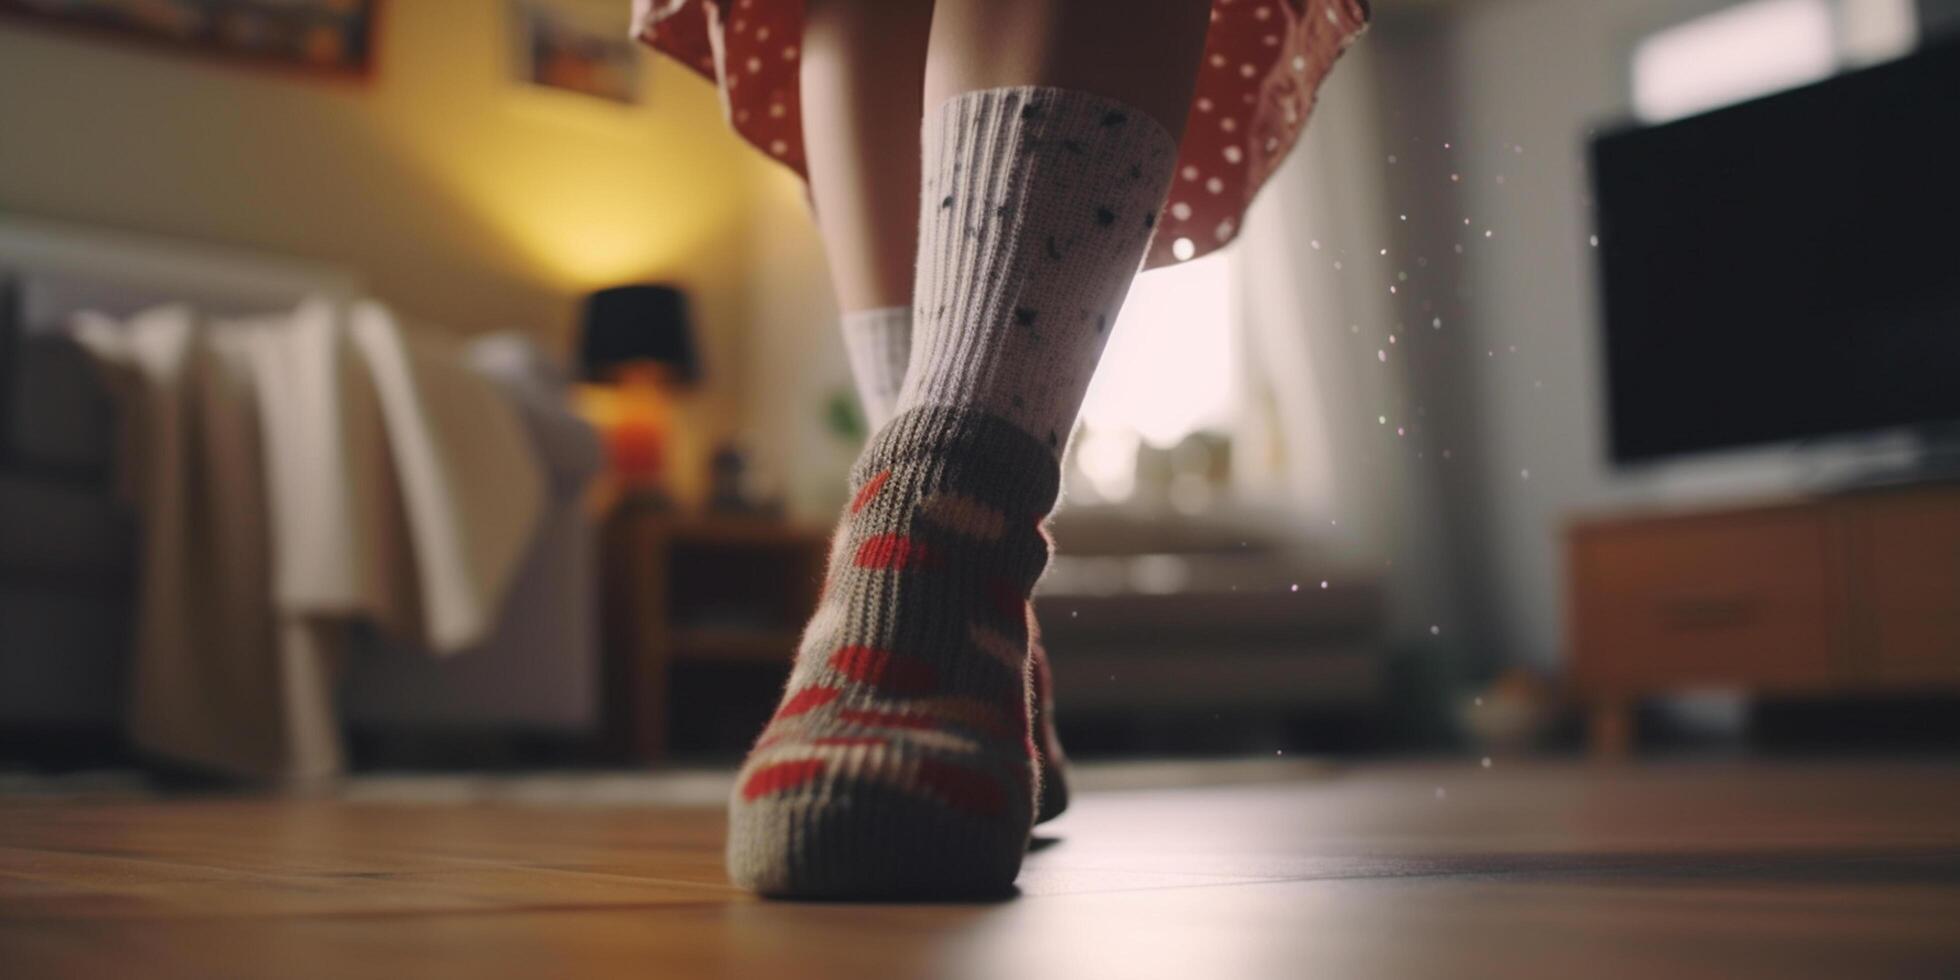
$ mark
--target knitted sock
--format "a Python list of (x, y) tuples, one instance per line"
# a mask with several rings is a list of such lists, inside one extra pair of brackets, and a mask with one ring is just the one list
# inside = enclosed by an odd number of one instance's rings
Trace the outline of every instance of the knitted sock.
[(1045, 563), (1048, 547), (1037, 525), (1057, 497), (1058, 478), (1047, 450), (1018, 429), (976, 410), (938, 407), (903, 412), (875, 435), (853, 470), (854, 496), (836, 533), (819, 608), (806, 630), (784, 699), (741, 771), (731, 807), (728, 865), (734, 882), (771, 896), (860, 898), (984, 894), (1002, 892), (1016, 875), (1034, 811), (1026, 649), (1026, 598)]
[[(893, 417), (911, 349), (912, 315), (911, 307), (893, 307), (849, 312), (840, 319), (855, 386), (871, 430), (875, 432)], [(1041, 777), (1038, 799), (1037, 823), (1053, 819), (1066, 808), (1068, 798), (1064, 768), (1066, 762), (1053, 721), (1052, 679), (1031, 606), (1029, 610), (1031, 702), (1034, 713), (1036, 767)]]
[(1054, 709), (1051, 672), (1045, 647), (1041, 641), (1032, 605), (1028, 609), (1029, 652), (1029, 699), (1038, 781), (1036, 824), (1052, 820), (1066, 809), (1068, 802), (1066, 771), (1067, 763), (1053, 719)]
[(841, 325), (852, 376), (871, 431), (875, 432), (892, 417), (906, 369), (911, 345), (912, 309), (902, 306), (847, 312), (841, 318)]
[(739, 776), (731, 807), (729, 866), (734, 881), (767, 894), (800, 897), (953, 896), (1004, 892), (1017, 874), (1035, 813), (1027, 600), (1050, 551), (1043, 523), (1059, 491), (1058, 456), (1125, 290), (1140, 263), (1171, 176), (1176, 145), (1155, 120), (1109, 99), (1055, 88), (1010, 88), (971, 93), (950, 100), (930, 116), (924, 134), (925, 189), (915, 343), (897, 413), (873, 438), (852, 472), (855, 494), (836, 534), (823, 598), (802, 642), (784, 701)]
[(950, 100), (926, 121), (926, 155), (943, 163), (925, 170), (913, 348), (900, 406), (959, 405), (979, 407), (1025, 430), (1059, 458), (1124, 296), (1142, 260), (1171, 178), (1178, 146), (1153, 118), (1121, 104), (1089, 93), (1025, 86), (972, 93)]

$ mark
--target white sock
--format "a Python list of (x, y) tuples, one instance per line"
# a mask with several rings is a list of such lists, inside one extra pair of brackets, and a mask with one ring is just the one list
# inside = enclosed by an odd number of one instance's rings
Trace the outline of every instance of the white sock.
[(906, 371), (911, 347), (912, 309), (902, 306), (847, 312), (841, 317), (841, 325), (851, 372), (870, 430), (874, 432), (893, 416)]
[(1123, 298), (1138, 271), (1172, 178), (1178, 145), (1155, 119), (1122, 103), (1086, 92), (1044, 87), (1016, 87), (970, 92), (949, 100), (929, 115), (924, 126), (919, 270), (914, 292), (915, 334), (899, 411), (930, 406), (977, 407), (1028, 432), (1058, 456), (1063, 449)]

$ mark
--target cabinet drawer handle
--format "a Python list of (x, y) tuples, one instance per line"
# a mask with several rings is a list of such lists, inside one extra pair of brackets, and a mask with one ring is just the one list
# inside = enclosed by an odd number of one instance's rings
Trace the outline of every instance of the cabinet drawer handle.
[(1750, 624), (1761, 618), (1761, 600), (1744, 597), (1688, 597), (1664, 600), (1660, 604), (1660, 618), (1668, 625), (1676, 629), (1693, 631), (1731, 629)]

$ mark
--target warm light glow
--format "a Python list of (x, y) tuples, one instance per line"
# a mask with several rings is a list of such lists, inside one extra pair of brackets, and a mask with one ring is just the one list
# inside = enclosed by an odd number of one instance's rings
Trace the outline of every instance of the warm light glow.
[(1147, 272), (1137, 279), (1114, 327), (1104, 358), (1087, 395), (1081, 419), (1091, 436), (1128, 432), (1159, 448), (1172, 446), (1192, 432), (1229, 422), (1235, 402), (1234, 354), (1236, 343), (1229, 250), (1194, 261)]
[[(746, 179), (736, 167), (710, 175), (686, 174), (684, 179), (699, 182), (687, 189), (674, 186), (674, 179), (640, 172), (634, 164), (649, 158), (641, 153), (529, 145), (527, 141), (513, 138), (475, 153), (456, 152), (431, 141), (418, 141), (414, 149), (481, 221), (493, 228), (556, 285), (575, 292), (654, 277), (689, 264), (716, 235), (741, 222)], [(674, 172), (691, 170), (683, 155), (674, 154)]]
[(621, 415), (618, 390), (613, 385), (591, 384), (578, 384), (573, 388), (573, 401), (577, 413), (596, 428), (603, 430), (614, 425)]
[(1135, 491), (1136, 457), (1140, 443), (1134, 431), (1127, 428), (1107, 429), (1087, 428), (1071, 447), (1076, 465), (1087, 479), (1095, 498), (1102, 501), (1124, 501)]
[(1640, 44), (1633, 57), (1633, 97), (1636, 114), (1645, 121), (1660, 122), (1695, 114), (1822, 79), (1833, 73), (1837, 60), (1832, 11), (1826, 0), (1755, 0), (1654, 33)]
[(630, 106), (536, 89), (507, 73), (487, 99), (485, 72), (509, 72), (501, 57), (503, 9), (493, 4), (466, 14), (482, 22), (458, 26), (446, 5), (399, 4), (390, 7), (390, 44), (384, 48), (385, 92), (362, 105), (407, 169), (424, 177), (432, 212), (450, 217), (457, 231), (492, 241), (514, 271), (571, 295), (630, 281), (693, 279), (707, 262), (726, 267), (729, 248), (747, 222), (756, 174), (768, 166), (726, 129), (715, 89), (683, 67), (647, 55), (643, 103)]
[(623, 371), (617, 383), (608, 385), (582, 384), (574, 388), (576, 410), (599, 431), (607, 450), (609, 476), (625, 487), (660, 486), (667, 474), (674, 423), (672, 403), (657, 368), (629, 369)]

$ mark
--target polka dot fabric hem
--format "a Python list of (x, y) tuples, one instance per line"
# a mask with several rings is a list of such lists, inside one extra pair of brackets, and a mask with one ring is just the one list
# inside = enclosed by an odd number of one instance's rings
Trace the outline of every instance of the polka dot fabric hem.
[[(1215, 0), (1194, 99), (1161, 225), (1145, 261), (1147, 269), (1203, 256), (1234, 239), (1253, 196), (1282, 162), (1304, 128), (1321, 83), (1341, 53), (1365, 27), (1370, 15), (1366, 0)], [(730, 124), (747, 142), (806, 176), (798, 86), (803, 7), (801, 0), (635, 0), (633, 30), (637, 38), (717, 83)]]

